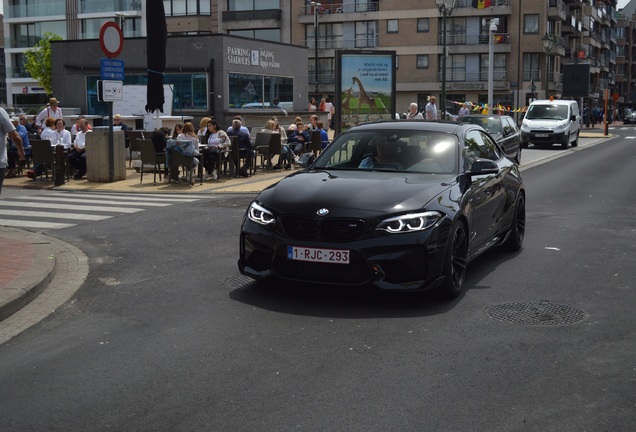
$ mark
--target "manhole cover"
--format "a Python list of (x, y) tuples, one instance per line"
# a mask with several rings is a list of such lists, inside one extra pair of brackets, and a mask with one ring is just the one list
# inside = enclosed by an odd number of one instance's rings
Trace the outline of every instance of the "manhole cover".
[(574, 324), (587, 318), (588, 316), (584, 311), (568, 306), (550, 303), (549, 301), (542, 301), (540, 302), (532, 302), (510, 303), (492, 305), (486, 308), (486, 313), (496, 320), (517, 324), (532, 325), (563, 325)]
[(246, 209), (253, 200), (253, 197), (228, 197), (230, 198), (225, 198), (199, 202), (192, 204), (192, 207), (203, 207), (226, 208), (235, 208)]
[(225, 282), (228, 285), (234, 288), (244, 288), (250, 286), (255, 282), (255, 280), (249, 277), (241, 275), (237, 275), (227, 279)]

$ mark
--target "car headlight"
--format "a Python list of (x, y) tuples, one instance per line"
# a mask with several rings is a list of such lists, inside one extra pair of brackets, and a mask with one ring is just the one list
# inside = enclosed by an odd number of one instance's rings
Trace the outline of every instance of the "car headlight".
[(425, 230), (435, 225), (443, 216), (440, 212), (434, 211), (427, 211), (429, 212), (415, 213), (402, 215), (388, 218), (380, 222), (376, 228), (376, 230), (381, 230), (392, 234), (397, 233), (405, 233)]
[(248, 218), (252, 221), (260, 225), (267, 225), (275, 223), (275, 219), (273, 214), (269, 211), (255, 202), (252, 202), (248, 210)]

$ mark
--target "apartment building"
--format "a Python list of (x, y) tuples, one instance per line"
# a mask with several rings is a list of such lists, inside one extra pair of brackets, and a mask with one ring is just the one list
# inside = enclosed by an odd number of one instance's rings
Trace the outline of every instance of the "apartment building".
[[(136, 37), (146, 35), (144, 13), (146, 0), (3, 0), (4, 10), (4, 21), (5, 51), (7, 104), (12, 106), (39, 105), (45, 103), (48, 99), (42, 87), (30, 77), (24, 68), (24, 52), (35, 45), (48, 32), (59, 35), (66, 40), (98, 39), (101, 25), (107, 20), (118, 20), (122, 26), (125, 37)], [(90, 52), (86, 55), (100, 59), (101, 53)]]
[[(590, 64), (590, 102), (602, 96), (605, 89), (620, 93), (620, 102), (628, 103), (634, 100), (631, 82), (624, 82), (631, 74), (631, 35), (626, 34), (631, 25), (631, 17), (621, 17), (616, 10), (616, 0), (485, 0), (482, 8), (474, 7), (474, 0), (456, 0), (446, 19), (446, 38), (442, 32), (444, 20), (434, 0), (321, 0), (313, 3), (307, 0), (163, 0), (170, 35), (201, 35), (217, 33), (308, 47), (308, 57), (297, 61), (307, 61), (310, 95), (334, 96), (336, 51), (340, 49), (393, 50), (397, 53), (396, 96), (398, 110), (405, 110), (410, 102), (417, 101), (422, 110), (430, 94), (440, 96), (444, 72), (447, 104), (452, 109), (452, 102), (469, 101), (482, 104), (487, 101), (489, 67), (493, 68), (494, 103), (521, 108), (532, 97), (561, 96), (563, 87), (562, 65), (577, 62)], [(5, 0), (5, 26), (8, 99), (14, 102), (30, 101), (40, 93), (21, 67), (22, 53), (36, 42), (45, 31), (52, 31), (70, 40), (95, 38), (103, 20), (124, 14), (125, 37), (145, 36), (143, 13), (146, 0), (116, 0), (112, 2), (93, 0)], [(493, 60), (489, 60), (489, 28), (492, 19), (499, 21), (494, 35)], [(444, 39), (446, 43), (446, 66), (443, 70)]]

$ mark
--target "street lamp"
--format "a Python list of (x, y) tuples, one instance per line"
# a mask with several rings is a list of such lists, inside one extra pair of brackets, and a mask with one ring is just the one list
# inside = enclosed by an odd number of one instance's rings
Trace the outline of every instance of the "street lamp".
[(455, 6), (456, 0), (435, 0), (440, 13), (443, 17), (443, 29), (442, 42), (443, 46), (442, 57), (442, 70), (441, 93), (441, 107), (442, 114), (445, 119), (446, 105), (446, 36), (447, 18), (450, 17)]
[(314, 43), (315, 65), (315, 92), (318, 97), (318, 11), (321, 6), (321, 3), (313, 1), (312, 0), (311, 5), (313, 7), (314, 21), (314, 39), (315, 45)]
[(554, 35), (546, 32), (542, 38), (544, 49), (546, 53), (546, 68), (545, 85), (545, 89), (546, 99), (550, 98), (548, 92), (549, 74), (549, 58), (553, 47), (556, 40)]

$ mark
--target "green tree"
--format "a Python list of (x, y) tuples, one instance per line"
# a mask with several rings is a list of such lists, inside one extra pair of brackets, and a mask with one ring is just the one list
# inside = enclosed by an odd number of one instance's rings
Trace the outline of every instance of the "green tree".
[(51, 41), (58, 41), (64, 39), (55, 33), (46, 32), (38, 43), (32, 48), (25, 52), (25, 69), (45, 90), (48, 95), (52, 95), (52, 72), (51, 49)]

